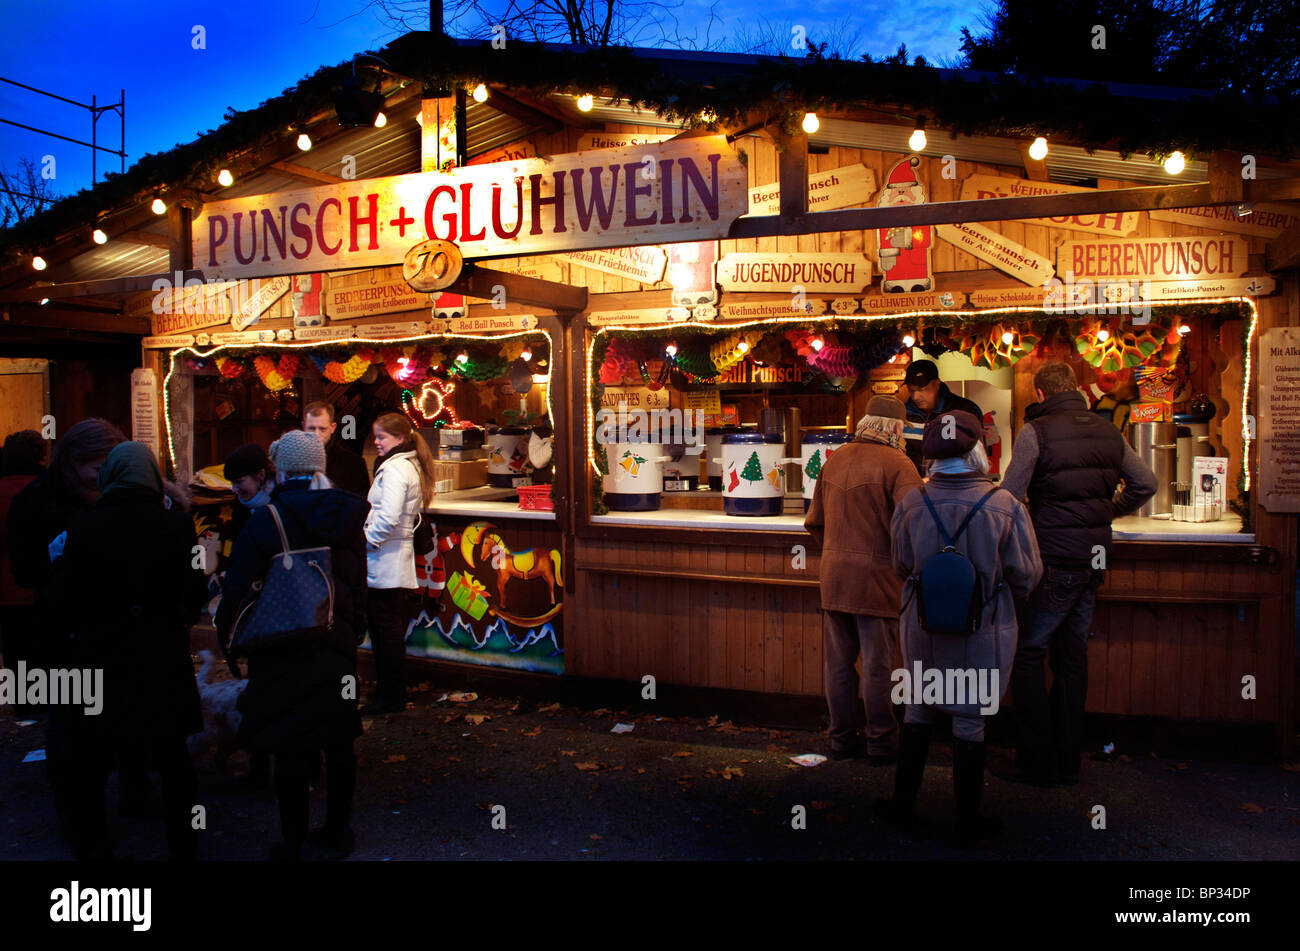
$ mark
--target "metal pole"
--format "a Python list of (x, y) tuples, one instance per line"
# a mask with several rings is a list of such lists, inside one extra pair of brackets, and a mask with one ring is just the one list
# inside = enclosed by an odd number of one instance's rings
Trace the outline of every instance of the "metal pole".
[(99, 114), (97, 110), (97, 97), (93, 94), (91, 107), (92, 115), (92, 186), (94, 185), (97, 175), (97, 155), (95, 147), (97, 143), (97, 122)]
[(121, 89), (120, 114), (121, 120), (120, 159), (120, 172), (124, 173), (125, 167), (125, 90)]

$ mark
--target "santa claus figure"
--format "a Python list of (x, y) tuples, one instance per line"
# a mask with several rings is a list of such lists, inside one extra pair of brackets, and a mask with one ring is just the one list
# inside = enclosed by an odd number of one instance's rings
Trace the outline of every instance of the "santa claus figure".
[[(882, 274), (882, 290), (887, 293), (902, 293), (927, 291), (933, 288), (931, 265), (932, 228), (927, 225), (878, 229), (879, 263)], [(888, 207), (921, 204), (926, 202), (925, 192), (915, 175), (921, 159), (914, 156), (899, 161), (890, 169), (876, 203), (878, 207)]]
[(421, 609), (429, 607), (431, 602), (435, 607), (446, 584), (446, 570), (443, 555), (457, 546), (461, 537), (460, 533), (452, 533), (448, 535), (436, 538), (434, 548), (424, 555), (417, 555), (415, 559), (417, 583), (420, 589)]

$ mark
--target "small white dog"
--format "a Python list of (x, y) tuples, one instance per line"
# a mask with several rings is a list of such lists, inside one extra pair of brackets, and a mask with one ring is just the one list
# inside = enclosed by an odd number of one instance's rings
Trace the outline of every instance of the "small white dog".
[(202, 664), (197, 680), (204, 724), (203, 732), (190, 736), (187, 742), (191, 756), (199, 756), (210, 749), (214, 750), (214, 765), (223, 773), (228, 773), (228, 759), (238, 748), (236, 734), (243, 718), (236, 704), (249, 682), (245, 679), (225, 679), (213, 681), (213, 673), (217, 660), (211, 651), (204, 650), (199, 653)]

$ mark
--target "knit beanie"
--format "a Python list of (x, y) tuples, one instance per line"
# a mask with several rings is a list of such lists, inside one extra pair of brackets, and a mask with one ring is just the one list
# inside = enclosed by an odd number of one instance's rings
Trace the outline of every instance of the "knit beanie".
[(286, 476), (307, 475), (326, 471), (326, 453), (323, 443), (316, 435), (300, 430), (289, 430), (270, 446), (270, 459), (278, 471)]
[(225, 460), (223, 471), (225, 478), (232, 483), (241, 478), (254, 474), (260, 470), (270, 468), (270, 461), (265, 451), (258, 444), (246, 444), (233, 451)]

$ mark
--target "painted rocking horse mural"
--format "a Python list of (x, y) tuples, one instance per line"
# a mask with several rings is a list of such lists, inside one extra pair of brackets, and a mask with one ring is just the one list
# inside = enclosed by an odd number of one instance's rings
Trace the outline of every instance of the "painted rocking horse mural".
[(448, 541), (439, 545), (446, 584), (435, 593), (412, 625), (407, 639), (408, 653), (449, 660), (559, 674), (564, 670), (561, 621), (563, 593), (561, 552), (547, 545), (511, 551), (511, 530), (486, 521), (439, 520), (440, 537)]

